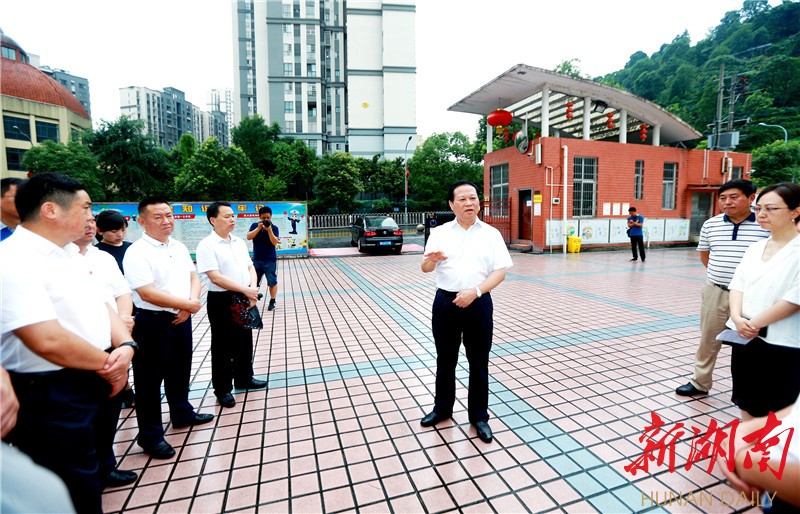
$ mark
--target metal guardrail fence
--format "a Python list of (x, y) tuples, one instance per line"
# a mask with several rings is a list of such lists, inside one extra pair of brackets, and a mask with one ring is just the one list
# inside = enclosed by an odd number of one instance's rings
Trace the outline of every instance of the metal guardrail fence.
[(352, 224), (358, 216), (371, 215), (382, 215), (392, 217), (401, 227), (408, 226), (416, 226), (424, 222), (426, 212), (419, 212), (399, 213), (392, 212), (393, 213), (334, 214), (314, 215), (310, 215), (308, 219), (308, 226), (309, 230), (331, 229), (349, 229)]

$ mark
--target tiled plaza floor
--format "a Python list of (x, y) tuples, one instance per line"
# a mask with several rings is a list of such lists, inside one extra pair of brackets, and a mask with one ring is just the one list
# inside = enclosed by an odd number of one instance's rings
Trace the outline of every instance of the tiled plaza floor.
[[(167, 461), (150, 459), (134, 442), (137, 430), (132, 410), (124, 410), (116, 446), (122, 468), (138, 470), (140, 478), (133, 486), (105, 491), (104, 507), (107, 512), (423, 512), (730, 512), (749, 508), (722, 480), (717, 468), (707, 473), (708, 459), (684, 469), (690, 453), (691, 425), (705, 430), (713, 419), (723, 425), (739, 415), (730, 402), (729, 349), (722, 347), (711, 397), (686, 400), (675, 396), (674, 389), (689, 379), (698, 338), (699, 291), (705, 274), (694, 249), (651, 250), (646, 263), (628, 262), (628, 252), (539, 255), (513, 254), (514, 266), (492, 295), (495, 308), (495, 338), (491, 359), (490, 407), (495, 440), (487, 445), (478, 440), (466, 414), (466, 361), (462, 351), (455, 419), (433, 428), (421, 428), (418, 421), (432, 407), (436, 355), (430, 332), (430, 308), (434, 292), (434, 276), (420, 272), (421, 254), (280, 260), (278, 310), (264, 314), (265, 328), (256, 335), (255, 374), (269, 379), (269, 390), (236, 393), (237, 407), (221, 410), (210, 387), (210, 332), (204, 309), (195, 317), (192, 398), (201, 411), (218, 414), (213, 423), (189, 429), (167, 428), (167, 440), (177, 449), (177, 457)], [(671, 427), (682, 421), (686, 433), (676, 445), (675, 472), (656, 462), (634, 476), (622, 469), (642, 455), (644, 446), (639, 440), (653, 410)], [(664, 504), (671, 494), (685, 498)]]

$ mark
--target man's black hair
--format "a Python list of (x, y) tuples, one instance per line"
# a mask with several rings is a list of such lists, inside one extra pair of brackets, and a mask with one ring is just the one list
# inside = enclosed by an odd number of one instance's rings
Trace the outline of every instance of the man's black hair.
[(108, 209), (97, 214), (95, 219), (98, 231), (103, 232), (117, 230), (128, 226), (127, 219), (119, 211)]
[(729, 181), (725, 183), (719, 188), (718, 193), (719, 194), (731, 189), (737, 189), (741, 191), (744, 195), (748, 197), (752, 195), (756, 192), (756, 188), (751, 181), (744, 179), (735, 179)]
[(0, 180), (0, 196), (4, 195), (14, 184), (18, 187), (26, 181), (26, 179), (19, 178), (15, 177), (8, 177)]
[(37, 173), (18, 187), (15, 198), (15, 205), (22, 222), (33, 220), (38, 217), (41, 206), (47, 202), (53, 202), (65, 209), (69, 209), (78, 191), (82, 191), (86, 188), (78, 181), (63, 174), (49, 173)]
[(470, 181), (463, 180), (457, 182), (450, 186), (448, 193), (448, 202), (454, 202), (454, 191), (459, 187), (466, 185), (470, 186), (474, 188), (477, 194), (479, 194), (479, 189), (474, 183)]
[(260, 208), (258, 212), (260, 216), (264, 214), (272, 214), (272, 209), (268, 206), (264, 206)]
[(164, 198), (160, 196), (148, 196), (141, 200), (138, 205), (138, 214), (141, 216), (148, 206), (152, 205), (165, 204), (170, 205), (168, 201)]
[(631, 212), (637, 212), (637, 209), (634, 207), (630, 207), (628, 210), (629, 214)]
[(219, 213), (220, 207), (223, 206), (231, 207), (230, 203), (222, 201), (217, 201), (219, 202), (214, 202), (208, 206), (206, 213), (207, 213), (207, 217), (210, 223), (212, 218), (216, 218)]

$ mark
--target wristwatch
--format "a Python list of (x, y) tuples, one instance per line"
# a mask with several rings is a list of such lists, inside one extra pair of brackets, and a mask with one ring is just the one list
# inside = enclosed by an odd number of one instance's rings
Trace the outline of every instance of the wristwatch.
[(127, 341), (129, 342), (124, 342), (119, 345), (120, 348), (126, 346), (127, 346), (131, 347), (134, 351), (135, 354), (138, 351), (139, 347), (138, 343), (134, 341)]
[(478, 299), (479, 298), (482, 296), (482, 293), (479, 287), (476, 287), (475, 290)]

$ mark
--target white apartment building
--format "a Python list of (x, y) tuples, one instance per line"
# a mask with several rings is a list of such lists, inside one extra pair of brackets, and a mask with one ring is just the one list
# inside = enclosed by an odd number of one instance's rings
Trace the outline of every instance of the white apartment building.
[(285, 133), (303, 140), (319, 154), (348, 150), (354, 156), (370, 158), (378, 153), (388, 160), (413, 153), (416, 144), (415, 27), (415, 0), (237, 0), (232, 2), (235, 44), (234, 57), (235, 125), (247, 116), (259, 114), (269, 123), (278, 122)]
[(188, 133), (193, 135), (200, 144), (211, 137), (217, 137), (222, 145), (229, 145), (227, 124), (222, 114), (206, 113), (186, 100), (184, 92), (175, 88), (168, 87), (161, 91), (135, 86), (130, 86), (125, 88), (120, 88), (120, 110), (122, 115), (131, 119), (144, 120), (147, 133), (153, 135), (160, 146), (170, 151), (176, 145), (182, 135)]
[(213, 89), (209, 92), (207, 106), (208, 113), (216, 113), (218, 112), (222, 114), (227, 125), (227, 141), (224, 145), (228, 146), (231, 141), (231, 131), (236, 126), (234, 120), (234, 112), (235, 106), (233, 98), (234, 93), (231, 88), (226, 88), (222, 89)]

